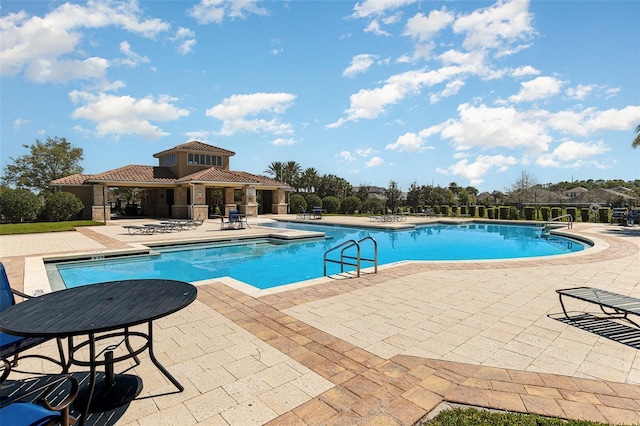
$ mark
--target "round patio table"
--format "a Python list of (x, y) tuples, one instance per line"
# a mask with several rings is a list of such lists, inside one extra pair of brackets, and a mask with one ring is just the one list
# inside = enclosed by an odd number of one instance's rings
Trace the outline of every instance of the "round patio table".
[[(127, 403), (134, 399), (142, 390), (142, 382), (137, 376), (113, 373), (113, 363), (132, 358), (139, 364), (137, 355), (148, 349), (151, 361), (174, 385), (181, 392), (184, 388), (157, 360), (153, 351), (153, 338), (152, 325), (153, 321), (171, 314), (187, 306), (197, 298), (197, 287), (185, 282), (161, 279), (137, 279), (106, 282), (62, 290), (26, 300), (3, 311), (0, 320), (0, 330), (10, 334), (24, 336), (45, 336), (68, 339), (68, 360), (63, 372), (68, 372), (70, 365), (89, 366), (91, 372), (89, 385), (83, 389), (75, 404), (84, 411), (79, 421), (83, 424), (89, 412), (98, 412), (110, 410)], [(96, 353), (96, 342), (105, 339), (122, 338), (119, 344), (107, 346), (102, 352), (104, 360), (99, 359)], [(126, 344), (127, 354), (113, 358), (113, 350), (122, 343)], [(76, 352), (88, 346), (89, 356), (87, 360), (77, 359)], [(137, 350), (132, 347), (130, 340), (132, 336), (142, 338), (144, 342)], [(98, 383), (96, 370), (98, 366), (105, 366), (105, 378)], [(148, 323), (148, 332), (131, 331), (130, 327)], [(79, 345), (72, 342), (75, 336), (87, 336)]]

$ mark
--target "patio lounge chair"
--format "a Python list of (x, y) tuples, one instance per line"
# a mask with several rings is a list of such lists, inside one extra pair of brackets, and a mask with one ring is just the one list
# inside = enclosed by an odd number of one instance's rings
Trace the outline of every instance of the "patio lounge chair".
[(144, 226), (130, 225), (124, 225), (123, 228), (127, 229), (127, 230), (130, 235), (142, 233), (142, 234), (146, 234), (150, 233), (150, 229), (149, 228)]
[[(5, 359), (13, 357), (13, 363), (6, 363), (2, 376), (3, 380), (8, 375), (11, 368), (17, 366), (19, 358), (34, 357), (42, 358), (50, 361), (63, 367), (65, 364), (65, 359), (61, 339), (57, 339), (58, 350), (60, 357), (60, 361), (44, 355), (31, 355), (19, 356), (22, 352), (32, 348), (51, 339), (52, 338), (34, 337), (24, 337), (11, 335), (6, 333), (0, 332), (0, 358)], [(5, 270), (4, 265), (0, 262), (0, 312), (15, 304), (14, 294), (24, 298), (30, 298), (32, 297), (11, 288)]]
[[(15, 426), (24, 425), (58, 425), (69, 426), (75, 423), (76, 419), (70, 416), (70, 406), (77, 396), (79, 388), (79, 381), (70, 375), (66, 375), (46, 382), (38, 387), (38, 378), (32, 378), (17, 382), (16, 386), (12, 386), (11, 394), (0, 406), (0, 419), (3, 424)], [(54, 404), (47, 398), (60, 395), (61, 391), (66, 397), (61, 401)], [(67, 395), (66, 389), (62, 389), (66, 381), (70, 381), (70, 388)], [(2, 362), (7, 366), (10, 362), (2, 358)], [(30, 402), (36, 399), (38, 403)], [(9, 370), (8, 366), (5, 371)]]

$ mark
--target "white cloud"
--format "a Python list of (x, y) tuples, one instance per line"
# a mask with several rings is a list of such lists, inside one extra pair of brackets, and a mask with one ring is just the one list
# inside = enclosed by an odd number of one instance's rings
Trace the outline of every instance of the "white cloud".
[(277, 118), (267, 119), (249, 119), (245, 117), (266, 114), (272, 117), (282, 114), (292, 105), (297, 96), (287, 93), (257, 93), (245, 95), (234, 95), (225, 99), (221, 103), (206, 110), (206, 115), (223, 121), (219, 134), (227, 136), (242, 132), (254, 133), (263, 132), (279, 135), (293, 133), (293, 128), (291, 124), (278, 122)]
[(372, 16), (381, 16), (386, 14), (386, 13), (416, 2), (418, 0), (365, 0), (354, 5), (354, 12), (352, 16), (355, 18), (366, 18)]
[(365, 167), (369, 168), (376, 167), (380, 166), (384, 164), (384, 160), (382, 158), (375, 156), (365, 163)]
[(546, 76), (542, 76), (526, 82), (521, 82), (521, 89), (518, 94), (510, 96), (509, 100), (513, 102), (526, 102), (549, 98), (559, 93), (564, 82), (555, 78)]
[(430, 103), (433, 104), (438, 102), (442, 99), (456, 95), (459, 91), (465, 84), (465, 82), (459, 79), (457, 79), (447, 83), (446, 87), (442, 91), (435, 93), (430, 96)]
[(575, 168), (590, 165), (599, 167), (598, 161), (588, 160), (592, 157), (598, 156), (611, 150), (602, 142), (588, 143), (584, 143), (573, 141), (567, 141), (562, 143), (549, 154), (542, 155), (536, 160), (536, 164), (543, 167), (566, 168)]
[(391, 34), (380, 27), (380, 23), (378, 21), (374, 20), (375, 21), (372, 21), (365, 27), (364, 32), (367, 33), (372, 33), (379, 36), (390, 36)]
[(427, 17), (420, 13), (418, 13), (407, 21), (406, 28), (404, 34), (417, 40), (421, 43), (431, 41), (437, 33), (451, 24), (454, 19), (454, 14), (444, 8), (440, 10), (432, 10)]
[(535, 68), (531, 66), (528, 65), (526, 66), (516, 68), (511, 71), (511, 75), (516, 78), (530, 76), (535, 75), (539, 75), (541, 72)]
[(566, 90), (566, 94), (570, 99), (579, 100), (583, 100), (597, 87), (594, 85), (581, 85), (581, 84), (575, 87), (569, 88)]
[(99, 136), (111, 135), (118, 137), (125, 134), (136, 135), (149, 139), (156, 139), (169, 134), (151, 123), (151, 121), (171, 121), (190, 115), (188, 110), (179, 108), (172, 104), (177, 99), (166, 96), (161, 96), (156, 99), (149, 97), (138, 99), (128, 96), (116, 96), (103, 93), (97, 95), (88, 92), (74, 91), (70, 93), (70, 97), (74, 104), (82, 104), (72, 112), (72, 118), (89, 120), (95, 122), (95, 133)]
[(632, 129), (637, 123), (640, 117), (640, 106), (628, 106), (619, 110), (614, 108), (604, 111), (600, 111), (594, 108), (588, 108), (574, 111), (570, 110), (553, 113), (547, 113), (545, 116), (549, 127), (567, 134), (585, 136), (592, 134), (598, 131), (611, 130), (623, 131)]
[(130, 44), (126, 41), (120, 42), (120, 51), (127, 57), (118, 61), (117, 62), (125, 66), (133, 68), (138, 67), (142, 63), (146, 63), (150, 62), (149, 58), (136, 53), (132, 50)]
[(371, 155), (376, 152), (373, 148), (369, 147), (370, 148), (362, 149), (356, 149), (355, 153), (359, 156), (362, 157), (367, 157)]
[(188, 15), (195, 19), (199, 24), (220, 23), (227, 17), (233, 19), (238, 18), (245, 19), (247, 14), (268, 15), (267, 9), (257, 6), (258, 0), (200, 0), (202, 1), (187, 11)]
[[(75, 79), (102, 79), (109, 64), (108, 60), (94, 57), (84, 58), (84, 54), (79, 45), (83, 37), (81, 30), (101, 28), (113, 26), (148, 38), (152, 38), (169, 29), (169, 24), (157, 19), (143, 19), (137, 2), (104, 2), (92, 0), (81, 4), (65, 3), (43, 16), (28, 16), (25, 12), (11, 13), (0, 18), (0, 28), (2, 28), (2, 46), (0, 52), (0, 76), (16, 75), (24, 71), (26, 78), (38, 82), (65, 82)], [(67, 58), (76, 54), (78, 58)]]
[(419, 93), (424, 86), (431, 86), (442, 82), (460, 72), (459, 67), (446, 67), (438, 70), (425, 72), (421, 71), (410, 71), (390, 77), (382, 87), (374, 89), (362, 89), (357, 93), (350, 96), (350, 100), (351, 106), (346, 112), (347, 117), (340, 119), (326, 127), (333, 128), (338, 127), (348, 121), (355, 121), (359, 119), (372, 119), (377, 117), (384, 112), (387, 105), (395, 104), (410, 95)]
[(512, 156), (497, 155), (493, 156), (480, 155), (475, 158), (475, 161), (471, 162), (465, 158), (452, 165), (447, 168), (438, 168), (436, 169), (440, 174), (461, 176), (469, 180), (472, 185), (480, 185), (484, 180), (483, 178), (489, 170), (494, 169), (498, 172), (504, 172), (511, 166), (517, 164), (516, 158)]
[(342, 151), (336, 155), (344, 161), (351, 162), (356, 161), (357, 159), (352, 153), (346, 150)]
[(195, 39), (195, 33), (191, 30), (187, 28), (179, 27), (175, 35), (171, 40), (178, 43), (177, 49), (180, 54), (184, 55), (192, 52), (197, 42)]
[(532, 16), (528, 10), (529, 6), (529, 0), (513, 0), (511, 1), (499, 1), (494, 5), (483, 9), (479, 9), (469, 14), (457, 18), (453, 24), (454, 33), (466, 35), (462, 45), (469, 50), (495, 49), (498, 57), (514, 53), (524, 47), (520, 44), (530, 39), (535, 32), (531, 24)]
[(485, 149), (502, 147), (511, 149), (522, 148), (531, 153), (538, 153), (547, 151), (548, 145), (552, 140), (551, 136), (546, 133), (544, 122), (539, 120), (535, 111), (528, 111), (522, 112), (510, 107), (500, 107), (494, 108), (483, 105), (475, 106), (468, 104), (463, 104), (458, 107), (459, 119), (450, 121), (442, 130), (441, 137), (445, 139), (451, 139), (456, 149), (463, 150), (476, 146)]
[(365, 54), (360, 54), (353, 57), (350, 66), (346, 68), (343, 72), (343, 76), (349, 77), (353, 77), (357, 74), (365, 72), (372, 66), (377, 55)]
[(16, 129), (18, 129), (24, 125), (30, 123), (30, 120), (20, 118), (16, 118), (13, 123), (13, 127)]
[(271, 142), (272, 145), (277, 146), (288, 146), (296, 144), (296, 140), (291, 138), (277, 138)]

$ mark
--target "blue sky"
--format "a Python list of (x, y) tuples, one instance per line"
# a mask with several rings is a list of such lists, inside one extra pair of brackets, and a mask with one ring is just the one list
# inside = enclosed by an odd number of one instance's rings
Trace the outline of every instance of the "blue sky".
[(97, 173), (130, 164), (157, 165), (152, 154), (190, 140), (198, 140), (237, 152), (230, 168), (260, 174), (274, 161), (298, 161), (303, 168), (314, 167), (321, 174), (336, 174), (354, 184), (386, 186), (394, 179), (406, 191), (411, 183), (474, 186), (482, 191), (505, 190), (524, 170), (541, 183), (587, 179), (640, 179), (640, 150), (630, 148), (640, 116), (640, 1), (428, 1), (406, 0), (321, 1), (292, 0), (260, 1), (95, 1), (82, 2), (2, 1), (0, 9), (1, 165), (28, 152), (22, 145), (52, 137), (63, 137), (84, 150), (84, 172)]

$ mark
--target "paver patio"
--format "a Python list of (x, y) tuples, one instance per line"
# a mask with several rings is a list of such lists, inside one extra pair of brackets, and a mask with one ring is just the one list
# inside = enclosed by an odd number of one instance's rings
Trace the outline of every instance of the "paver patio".
[[(640, 422), (640, 356), (637, 349), (563, 322), (555, 288), (588, 285), (640, 298), (640, 228), (577, 223), (570, 232), (594, 239), (596, 246), (578, 255), (565, 255), (547, 259), (469, 262), (413, 262), (385, 268), (357, 279), (323, 280), (313, 285), (286, 290), (245, 293), (220, 281), (200, 282), (198, 300), (188, 308), (158, 322), (156, 352), (161, 362), (185, 385), (185, 392), (162, 395), (173, 388), (148, 360), (132, 370), (144, 380), (143, 395), (123, 410), (99, 421), (110, 424), (411, 424), (445, 402), (580, 419), (629, 424)], [(149, 241), (265, 233), (253, 222), (250, 230), (220, 231), (218, 222), (207, 222), (199, 230), (149, 236), (127, 235), (116, 220), (107, 227), (82, 228), (77, 232), (52, 235), (0, 237), (0, 255), (13, 285), (19, 289), (42, 282), (41, 256), (81, 251), (100, 253), (111, 250), (130, 249)], [(52, 367), (27, 359), (21, 367), (36, 371), (52, 371)], [(370, 226), (367, 218), (331, 218), (325, 220), (355, 222)], [(594, 308), (574, 300), (568, 309), (580, 311)], [(50, 344), (40, 350), (54, 350)]]

